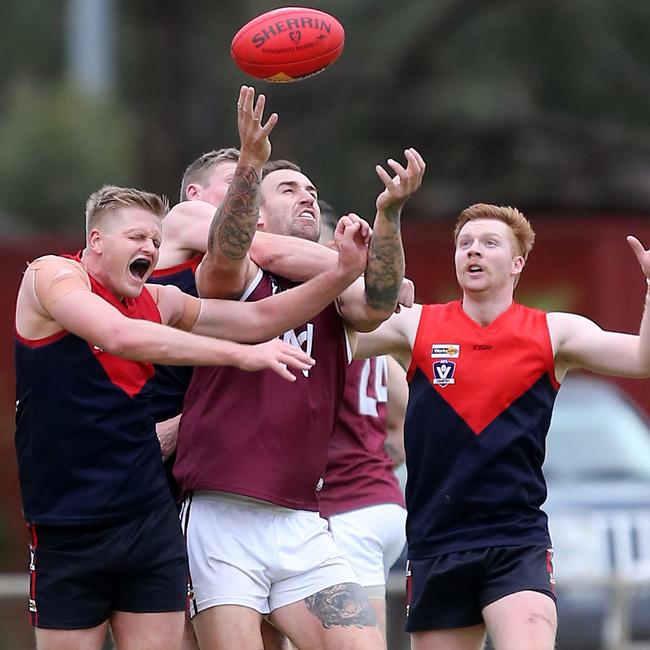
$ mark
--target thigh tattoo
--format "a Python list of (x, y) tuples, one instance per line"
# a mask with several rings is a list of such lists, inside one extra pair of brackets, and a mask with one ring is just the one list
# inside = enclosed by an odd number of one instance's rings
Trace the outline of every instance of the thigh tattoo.
[(360, 627), (377, 626), (376, 616), (361, 586), (354, 583), (342, 583), (322, 590), (305, 599), (309, 611), (319, 619), (324, 628), (328, 629), (337, 626), (353, 626)]

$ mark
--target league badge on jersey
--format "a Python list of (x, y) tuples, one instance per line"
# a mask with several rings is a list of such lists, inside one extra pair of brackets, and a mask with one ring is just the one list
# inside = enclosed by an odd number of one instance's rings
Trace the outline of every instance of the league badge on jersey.
[(433, 373), (433, 384), (444, 388), (449, 385), (455, 384), (455, 380), (454, 375), (456, 367), (456, 362), (446, 359), (434, 362), (432, 365)]

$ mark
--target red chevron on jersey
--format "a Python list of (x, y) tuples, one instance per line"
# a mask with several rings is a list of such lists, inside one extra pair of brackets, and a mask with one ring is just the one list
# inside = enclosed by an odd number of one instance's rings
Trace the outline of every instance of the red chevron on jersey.
[(139, 393), (148, 381), (154, 374), (154, 369), (153, 365), (149, 363), (133, 361), (118, 357), (112, 354), (106, 352), (97, 346), (89, 344), (94, 355), (101, 365), (112, 383), (122, 389), (132, 398)]
[[(131, 397), (137, 395), (154, 374), (153, 364), (145, 362), (128, 360), (106, 352), (99, 347), (88, 343), (94, 355), (104, 369), (111, 382), (122, 389)], [(150, 292), (145, 288), (137, 298), (124, 298), (121, 302), (96, 279), (88, 272), (92, 292), (101, 297), (128, 318), (148, 320), (152, 322), (161, 323), (161, 317), (157, 306)], [(81, 263), (81, 251), (74, 255), (66, 255), (62, 256)]]
[[(112, 383), (124, 390), (131, 397), (136, 396), (154, 374), (153, 364), (140, 361), (131, 361), (106, 352), (97, 346), (89, 343), (95, 356), (104, 369)], [(94, 277), (89, 274), (92, 291), (108, 302), (124, 315), (130, 318), (142, 319), (160, 323), (161, 319), (159, 311), (150, 292), (145, 288), (137, 298), (125, 298), (121, 302), (101, 285)]]
[(424, 373), (437, 393), (466, 423), (477, 436), (516, 400), (534, 385), (547, 372), (555, 386), (559, 388), (553, 372), (554, 361), (545, 312), (514, 303), (502, 314), (486, 327), (474, 322), (463, 310), (459, 300), (451, 303), (423, 306), (413, 351), (413, 357), (408, 376), (409, 382), (418, 368)]

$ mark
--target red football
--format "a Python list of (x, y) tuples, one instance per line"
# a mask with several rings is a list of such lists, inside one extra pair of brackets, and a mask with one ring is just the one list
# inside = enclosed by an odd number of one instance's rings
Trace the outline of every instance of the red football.
[(292, 82), (317, 73), (333, 63), (341, 54), (344, 44), (344, 29), (338, 20), (332, 16), (316, 9), (296, 7), (284, 7), (264, 13), (246, 24), (235, 34), (231, 46), (231, 54), (238, 67), (246, 73), (256, 78), (274, 82)]

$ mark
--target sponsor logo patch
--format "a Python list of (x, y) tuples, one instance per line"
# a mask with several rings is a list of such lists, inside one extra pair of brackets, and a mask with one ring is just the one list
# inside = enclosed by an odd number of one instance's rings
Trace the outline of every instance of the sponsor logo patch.
[(431, 358), (447, 359), (452, 358), (458, 358), (460, 351), (460, 344), (452, 344), (443, 343), (439, 344), (433, 344), (432, 347)]

